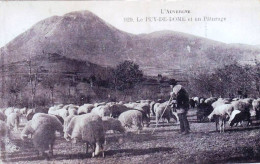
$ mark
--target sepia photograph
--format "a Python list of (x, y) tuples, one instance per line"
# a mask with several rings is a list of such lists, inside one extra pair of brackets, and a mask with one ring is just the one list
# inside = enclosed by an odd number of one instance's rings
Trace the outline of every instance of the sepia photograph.
[(202, 164), (217, 163), (260, 163), (260, 0), (199, 0), (123, 1), (43, 1), (22, 1), (0, 1), (0, 163), (33, 164), (66, 164), (83, 163), (125, 164), (192, 163)]

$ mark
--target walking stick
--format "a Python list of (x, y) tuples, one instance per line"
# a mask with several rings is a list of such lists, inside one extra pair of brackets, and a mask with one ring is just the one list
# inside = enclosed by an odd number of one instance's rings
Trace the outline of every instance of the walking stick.
[(173, 98), (173, 94), (172, 94), (167, 104), (167, 105), (164, 110), (158, 121), (156, 122), (156, 126), (152, 132), (152, 134), (153, 134), (158, 125), (159, 122), (166, 110)]

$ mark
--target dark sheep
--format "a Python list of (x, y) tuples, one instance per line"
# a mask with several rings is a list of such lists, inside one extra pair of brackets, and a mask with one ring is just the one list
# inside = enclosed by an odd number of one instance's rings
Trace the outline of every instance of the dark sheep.
[(250, 122), (251, 121), (247, 119), (250, 118), (250, 113), (246, 111), (243, 111), (235, 115), (234, 119), (231, 120), (230, 124), (231, 128), (233, 125), (242, 121), (248, 121), (248, 125)]
[(193, 99), (189, 99), (189, 103), (191, 108), (195, 108), (196, 103)]
[(197, 121), (200, 122), (205, 121), (210, 114), (213, 110), (213, 108), (210, 104), (204, 103), (200, 104), (196, 107), (198, 108), (196, 115), (197, 113)]
[(38, 153), (42, 153), (42, 156), (49, 158), (47, 154), (44, 152), (47, 150), (49, 150), (49, 155), (53, 155), (53, 147), (55, 140), (55, 133), (56, 129), (51, 125), (53, 124), (45, 123), (40, 125), (39, 126), (35, 131), (33, 135), (32, 139), (34, 146), (38, 151)]

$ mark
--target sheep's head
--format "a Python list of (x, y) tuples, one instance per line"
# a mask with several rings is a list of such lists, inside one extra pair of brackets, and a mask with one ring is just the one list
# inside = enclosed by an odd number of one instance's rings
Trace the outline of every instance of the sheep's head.
[(211, 119), (212, 121), (213, 115), (209, 115), (208, 118), (211, 122)]
[(117, 128), (117, 130), (121, 133), (125, 133), (126, 131), (126, 129), (120, 124)]
[(68, 133), (65, 132), (64, 135), (64, 137), (66, 141), (70, 141), (71, 138)]
[(28, 135), (24, 134), (22, 134), (21, 137), (22, 140), (27, 140), (28, 139)]
[(73, 138), (72, 141), (72, 143), (76, 144), (77, 143), (80, 141), (76, 138)]
[(229, 120), (229, 124), (232, 128), (232, 126), (239, 121), (238, 120), (235, 115), (235, 118), (230, 121)]

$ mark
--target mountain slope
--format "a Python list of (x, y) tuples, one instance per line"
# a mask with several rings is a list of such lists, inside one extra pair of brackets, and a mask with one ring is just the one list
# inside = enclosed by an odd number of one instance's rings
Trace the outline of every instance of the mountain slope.
[(86, 61), (103, 66), (114, 66), (125, 60), (132, 60), (139, 64), (140, 68), (144, 70), (145, 74), (152, 75), (156, 75), (159, 73), (165, 73), (169, 75), (175, 75), (198, 69), (207, 71), (236, 61), (244, 63), (249, 63), (254, 59), (259, 58), (260, 48), (251, 46), (241, 46), (222, 43), (191, 35), (178, 32), (168, 31), (163, 31), (147, 34), (135, 35), (120, 31), (102, 20), (89, 11), (79, 11), (66, 14), (63, 16), (54, 16), (39, 22), (30, 29), (16, 38), (1, 49), (2, 54), (5, 54), (5, 64), (15, 62), (27, 59), (31, 56), (46, 55), (50, 53), (57, 53), (69, 59), (74, 59), (82, 61)]

